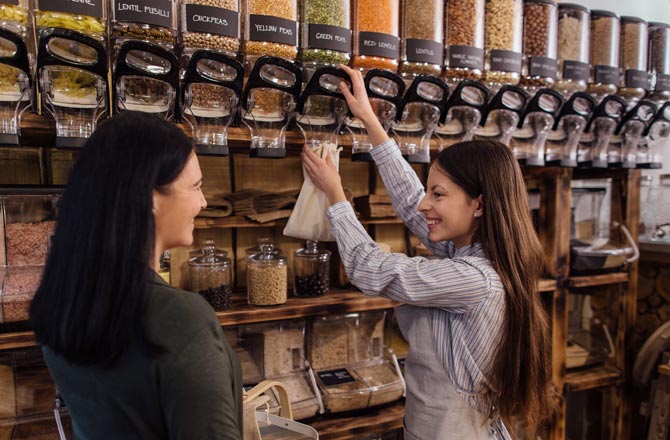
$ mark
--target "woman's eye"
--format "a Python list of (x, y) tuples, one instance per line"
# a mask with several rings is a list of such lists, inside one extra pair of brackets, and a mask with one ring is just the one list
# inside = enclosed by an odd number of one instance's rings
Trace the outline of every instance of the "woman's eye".
[(443, 194), (438, 192), (434, 192), (434, 196), (435, 198), (439, 198), (443, 196)]

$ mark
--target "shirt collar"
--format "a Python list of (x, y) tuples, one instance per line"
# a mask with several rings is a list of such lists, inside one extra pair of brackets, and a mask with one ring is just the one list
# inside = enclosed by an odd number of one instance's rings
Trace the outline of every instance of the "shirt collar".
[(476, 242), (469, 245), (467, 245), (459, 249), (455, 249), (454, 257), (462, 257), (469, 256), (485, 258), (485, 253), (482, 246), (480, 242)]

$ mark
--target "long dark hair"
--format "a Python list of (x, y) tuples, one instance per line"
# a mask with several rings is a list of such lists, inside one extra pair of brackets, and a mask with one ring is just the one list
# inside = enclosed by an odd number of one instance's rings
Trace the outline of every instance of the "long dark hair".
[(548, 319), (538, 292), (538, 284), (543, 268), (543, 257), (541, 245), (533, 229), (525, 184), (520, 168), (508, 147), (496, 141), (470, 141), (453, 145), (440, 153), (435, 164), (473, 199), (482, 195), (483, 215), (473, 240), (481, 242), (486, 255), (490, 259), (504, 286), (506, 295), (505, 317), (502, 332), (502, 340), (497, 350), (493, 368), (492, 384), (500, 397), (496, 404), (504, 420), (521, 420), (533, 432), (541, 422), (552, 416), (556, 408), (555, 393), (551, 384), (551, 368), (549, 352), (549, 332)]
[(55, 233), (42, 280), (30, 308), (30, 317), (38, 341), (47, 346), (70, 362), (82, 364), (108, 364), (118, 357), (130, 343), (136, 341), (149, 350), (158, 349), (147, 339), (143, 326), (143, 317), (148, 297), (150, 271), (149, 264), (154, 252), (153, 190), (165, 191), (166, 187), (177, 178), (185, 166), (193, 148), (190, 140), (180, 129), (157, 117), (144, 113), (128, 111), (115, 116), (101, 123), (82, 149), (72, 171), (60, 205)]

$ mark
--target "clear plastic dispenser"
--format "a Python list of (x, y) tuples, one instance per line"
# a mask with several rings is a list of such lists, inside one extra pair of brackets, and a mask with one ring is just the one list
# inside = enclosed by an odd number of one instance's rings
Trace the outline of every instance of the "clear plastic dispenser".
[(339, 90), (340, 81), (350, 85), (349, 77), (345, 72), (338, 68), (330, 66), (324, 66), (315, 71), (301, 95), (297, 105), (297, 125), (305, 139), (305, 143), (314, 149), (321, 147), (331, 149), (336, 149), (338, 145), (338, 135), (348, 111), (345, 98)]
[(645, 134), (646, 138), (646, 142), (639, 145), (637, 157), (637, 168), (650, 169), (660, 169), (664, 167), (662, 162), (665, 151), (668, 147), (670, 135), (670, 102), (666, 102), (657, 112), (655, 116), (647, 128)]
[(578, 167), (607, 168), (607, 153), (610, 140), (616, 129), (619, 121), (625, 112), (626, 102), (620, 97), (613, 95), (608, 95), (598, 105), (593, 112), (584, 132), (581, 137), (578, 150)]
[(439, 126), (436, 131), (439, 148), (441, 150), (458, 142), (467, 141), (472, 140), (479, 125), (489, 99), (489, 89), (481, 83), (471, 80), (464, 80), (458, 85), (449, 98), (446, 106), (446, 110), (442, 115)]
[(655, 103), (645, 100), (640, 101), (624, 115), (616, 130), (615, 135), (611, 138), (608, 150), (608, 167), (613, 168), (636, 168), (638, 145), (642, 142), (645, 131), (649, 122), (653, 119), (657, 109)]
[(142, 41), (152, 43), (172, 51), (177, 43), (177, 0), (144, 0), (140, 3), (132, 0), (112, 0), (111, 26), (111, 44), (116, 54), (121, 46), (128, 41)]
[(242, 98), (242, 121), (249, 129), (251, 133), (250, 157), (267, 158), (282, 158), (286, 156), (285, 141), (285, 132), (294, 115), (302, 84), (302, 71), (293, 63), (282, 58), (271, 56), (263, 56), (257, 59), (247, 81)]
[(553, 89), (544, 89), (539, 90), (527, 105), (524, 114), (519, 123), (518, 128), (514, 133), (512, 147), (515, 156), (520, 163), (532, 166), (545, 166), (545, 143), (555, 122), (563, 101), (561, 94)]
[[(379, 69), (370, 69), (364, 77), (365, 86), (373, 111), (384, 128), (388, 132), (397, 114), (405, 88), (405, 83), (399, 76), (391, 72)], [(352, 138), (352, 161), (372, 162), (371, 150), (373, 147), (363, 123), (357, 118), (348, 118), (345, 122), (347, 130)]]
[(178, 96), (179, 84), (179, 67), (177, 58), (174, 54), (156, 45), (139, 41), (128, 41), (121, 46), (118, 54), (114, 71), (115, 85), (115, 111), (134, 110), (154, 114), (168, 121), (177, 121), (179, 114)]
[(198, 50), (191, 57), (184, 76), (182, 92), (182, 116), (192, 127), (196, 153), (204, 155), (224, 156), (229, 154), (228, 139), (228, 129), (237, 114), (243, 84), (244, 70), (241, 63), (223, 54), (206, 50)]
[(447, 112), (446, 107), (449, 96), (449, 89), (444, 81), (434, 76), (420, 75), (415, 78), (403, 98), (397, 116), (399, 120), (393, 125), (393, 130), (398, 140), (398, 144), (403, 156), (411, 163), (430, 163), (430, 152), (431, 140), (443, 113)]
[(578, 167), (577, 155), (579, 142), (594, 109), (596, 105), (595, 100), (592, 96), (584, 92), (575, 92), (562, 107), (554, 126), (548, 137), (545, 150), (545, 163), (549, 166)]
[(20, 121), (25, 111), (32, 107), (33, 100), (31, 72), (28, 49), (25, 39), (18, 34), (0, 27), (0, 145), (19, 145), (20, 129)]
[(528, 92), (517, 86), (503, 85), (499, 90), (487, 106), (482, 116), (480, 124), (476, 132), (476, 138), (484, 140), (494, 140), (510, 146), (512, 135), (516, 129), (522, 116), (529, 98)]
[(81, 148), (96, 128), (98, 120), (108, 115), (108, 92), (107, 85), (108, 71), (107, 54), (102, 44), (96, 39), (82, 33), (62, 28), (53, 28), (42, 30), (39, 44), (37, 66), (43, 107), (55, 121), (56, 129), (56, 148)]

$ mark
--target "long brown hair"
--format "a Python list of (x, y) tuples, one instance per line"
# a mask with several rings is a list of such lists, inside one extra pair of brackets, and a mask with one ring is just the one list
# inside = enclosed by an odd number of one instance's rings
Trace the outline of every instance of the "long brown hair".
[(543, 257), (541, 245), (532, 225), (525, 184), (520, 168), (508, 147), (496, 141), (470, 141), (453, 145), (440, 153), (435, 164), (473, 199), (482, 195), (483, 214), (473, 240), (479, 241), (498, 274), (505, 289), (505, 314), (501, 343), (498, 347), (493, 367), (492, 387), (499, 397), (495, 403), (504, 421), (519, 420), (532, 432), (545, 420), (553, 416), (556, 407), (554, 390), (551, 384), (551, 372), (548, 319), (539, 297), (538, 284), (543, 267)]

